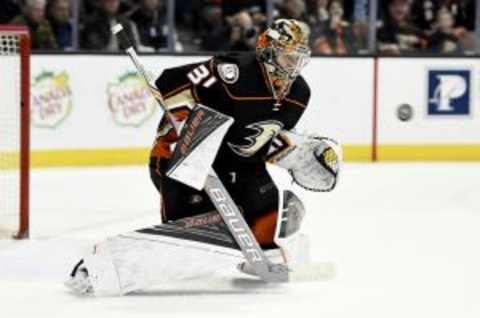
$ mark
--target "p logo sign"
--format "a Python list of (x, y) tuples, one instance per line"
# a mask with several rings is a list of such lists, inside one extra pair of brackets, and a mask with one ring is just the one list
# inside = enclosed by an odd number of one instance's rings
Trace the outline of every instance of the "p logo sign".
[(428, 76), (428, 115), (470, 115), (470, 94), (471, 72), (468, 70), (430, 70)]

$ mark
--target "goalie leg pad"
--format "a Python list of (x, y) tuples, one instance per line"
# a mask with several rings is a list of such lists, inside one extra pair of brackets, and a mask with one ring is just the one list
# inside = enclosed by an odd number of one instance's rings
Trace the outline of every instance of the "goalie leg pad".
[[(299, 198), (291, 191), (285, 190), (280, 201), (280, 211), (277, 215), (275, 234), (273, 239), (278, 248), (267, 250), (265, 254), (273, 264), (286, 264), (290, 270), (294, 271), (298, 268), (306, 265), (310, 263), (310, 243), (309, 238), (306, 234), (300, 233), (300, 229), (305, 213), (305, 209), (303, 204)], [(252, 275), (256, 275), (253, 269), (247, 262), (242, 262), (237, 267), (241, 272)]]
[(212, 274), (223, 268), (233, 267), (240, 261), (244, 259), (239, 250), (203, 243), (159, 235), (153, 235), (134, 232), (114, 237), (96, 245), (92, 252), (84, 258), (85, 266), (88, 271), (94, 294), (98, 296), (117, 296), (122, 295), (168, 281), (192, 278)]

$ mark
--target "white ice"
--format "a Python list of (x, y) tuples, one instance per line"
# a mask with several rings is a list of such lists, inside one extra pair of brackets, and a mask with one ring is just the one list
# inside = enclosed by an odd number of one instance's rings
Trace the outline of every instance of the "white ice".
[(300, 193), (308, 209), (305, 230), (312, 238), (313, 258), (316, 262), (333, 262), (337, 276), (329, 280), (278, 286), (267, 286), (229, 270), (218, 276), (191, 282), (182, 282), (159, 286), (140, 294), (117, 298), (80, 298), (67, 293), (62, 283), (74, 263), (90, 244), (108, 235), (158, 223), (158, 200), (145, 168), (73, 169), (57, 169), (32, 172), (32, 239), (27, 241), (0, 241), (0, 317), (12, 318), (23, 317), (117, 317), (310, 317), (369, 318), (420, 317), (425, 318), (480, 317), (480, 164), (349, 164), (345, 166), (341, 182), (335, 192), (328, 194)]

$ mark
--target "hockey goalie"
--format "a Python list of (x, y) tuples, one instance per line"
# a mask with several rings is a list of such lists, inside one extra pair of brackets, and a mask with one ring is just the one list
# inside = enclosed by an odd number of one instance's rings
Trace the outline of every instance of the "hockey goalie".
[[(204, 152), (205, 156), (196, 156), (191, 164), (185, 164), (190, 168), (213, 154), (211, 168), (216, 174), (237, 207), (264, 254), (274, 264), (283, 264), (293, 272), (309, 261), (308, 237), (299, 232), (305, 211), (300, 199), (291, 191), (280, 191), (265, 168), (268, 162), (287, 170), (295, 183), (308, 190), (320, 192), (331, 191), (336, 185), (342, 158), (340, 148), (335, 141), (327, 138), (296, 133), (294, 128), (308, 105), (311, 91), (300, 73), (309, 61), (308, 32), (302, 22), (282, 19), (274, 22), (272, 26), (259, 36), (256, 52), (218, 55), (204, 62), (166, 69), (154, 83), (163, 98), (165, 106), (182, 129), (182, 135), (165, 116), (160, 123), (150, 157), (149, 167), (152, 181), (162, 197), (161, 219), (163, 224), (112, 237), (97, 244), (74, 267), (66, 284), (75, 294), (122, 295), (173, 280), (207, 276), (227, 267), (236, 268), (245, 274), (256, 275), (255, 271), (242, 252), (232, 230), (227, 227), (207, 191), (180, 179), (197, 178), (196, 173), (179, 173), (176, 153), (184, 154), (185, 137), (190, 143), (197, 136), (190, 136), (188, 129), (189, 121), (205, 127), (210, 124), (208, 120), (198, 121), (193, 117), (197, 108), (203, 105), (231, 120), (216, 149)], [(208, 146), (209, 140), (201, 141)]]

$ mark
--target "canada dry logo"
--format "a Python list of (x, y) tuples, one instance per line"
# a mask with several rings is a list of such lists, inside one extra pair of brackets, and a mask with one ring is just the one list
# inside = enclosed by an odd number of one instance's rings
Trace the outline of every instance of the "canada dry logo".
[(430, 70), (428, 76), (428, 115), (470, 115), (470, 95), (471, 73), (469, 70)]
[(107, 90), (108, 98), (108, 106), (113, 116), (114, 122), (121, 126), (139, 127), (145, 123), (155, 113), (156, 107), (156, 99), (151, 95), (147, 86), (143, 79), (134, 72), (128, 72), (123, 75), (114, 83), (110, 83)]
[(69, 75), (64, 71), (60, 73), (56, 74), (54, 72), (44, 71), (34, 78), (31, 93), (31, 107), (32, 125), (41, 128), (56, 128), (69, 116), (72, 106), (72, 94), (69, 83)]

